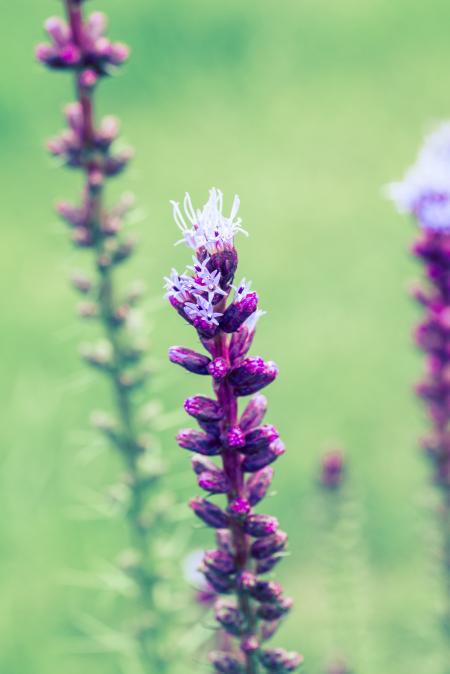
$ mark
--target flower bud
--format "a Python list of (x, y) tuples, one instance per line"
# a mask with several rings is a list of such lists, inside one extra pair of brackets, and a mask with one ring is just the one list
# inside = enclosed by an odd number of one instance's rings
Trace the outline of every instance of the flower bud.
[(288, 652), (280, 648), (275, 649), (269, 649), (262, 651), (259, 655), (260, 662), (269, 672), (273, 672), (277, 674), (287, 674), (296, 670), (303, 662), (304, 657), (294, 652)]
[(278, 439), (279, 435), (276, 429), (273, 425), (265, 425), (256, 428), (248, 432), (245, 436), (245, 445), (242, 450), (243, 453), (248, 454), (254, 454), (261, 450), (265, 449), (273, 442)]
[(205, 433), (191, 429), (184, 429), (177, 434), (176, 439), (180, 447), (192, 451), (197, 452), (206, 456), (212, 456), (220, 454), (221, 448), (220, 442), (217, 438), (210, 436)]
[(216, 593), (221, 594), (229, 594), (234, 588), (235, 583), (232, 577), (217, 572), (211, 568), (205, 567), (202, 571), (206, 579)]
[(235, 333), (245, 321), (256, 311), (258, 303), (258, 296), (256, 292), (249, 292), (240, 300), (229, 305), (220, 320), (220, 326), (223, 331), (227, 333)]
[(278, 370), (275, 364), (271, 361), (265, 362), (261, 357), (250, 357), (245, 359), (236, 367), (232, 371), (229, 376), (229, 380), (233, 387), (236, 396), (244, 396), (258, 391), (272, 382), (278, 376)]
[(285, 453), (285, 448), (281, 440), (276, 440), (266, 449), (262, 450), (258, 453), (246, 456), (242, 464), (243, 471), (252, 473), (258, 471), (263, 468), (274, 462), (277, 458)]
[(228, 575), (236, 572), (236, 565), (233, 556), (222, 550), (211, 550), (204, 553), (203, 562), (206, 568), (212, 569), (218, 573)]
[(239, 425), (241, 429), (245, 432), (249, 431), (259, 425), (265, 416), (267, 409), (267, 398), (262, 394), (255, 394), (249, 402), (240, 418)]
[(222, 358), (217, 358), (208, 364), (208, 373), (217, 381), (222, 381), (227, 375), (230, 369), (230, 367), (226, 360)]
[(239, 518), (246, 516), (250, 511), (251, 507), (247, 499), (243, 498), (236, 498), (230, 503), (228, 507), (228, 511), (235, 516)]
[(244, 524), (244, 530), (249, 535), (256, 538), (262, 538), (273, 535), (277, 530), (279, 525), (277, 519), (269, 515), (259, 514), (251, 514), (246, 520)]
[(335, 451), (329, 452), (322, 458), (320, 479), (322, 486), (332, 489), (339, 487), (342, 482), (344, 467), (344, 460), (342, 452), (336, 449)]
[(257, 575), (267, 573), (273, 570), (274, 567), (281, 561), (282, 557), (280, 556), (272, 556), (264, 558), (258, 561), (256, 567), (256, 571)]
[(234, 248), (230, 249), (226, 249), (213, 254), (210, 257), (207, 267), (210, 272), (220, 271), (220, 285), (222, 289), (227, 290), (232, 282), (237, 268), (238, 258), (236, 250)]
[(205, 471), (200, 474), (198, 478), (198, 483), (199, 487), (212, 494), (227, 494), (230, 488), (230, 483), (228, 479), (222, 471), (216, 470), (212, 472)]
[(230, 531), (225, 529), (221, 529), (216, 531), (216, 541), (219, 548), (224, 551), (233, 556), (233, 548), (232, 537)]
[(199, 475), (203, 472), (217, 472), (222, 473), (221, 469), (216, 466), (213, 462), (204, 456), (200, 455), (195, 455), (192, 459), (192, 467), (195, 474)]
[(191, 416), (197, 419), (208, 422), (221, 420), (223, 416), (223, 410), (220, 404), (216, 401), (201, 395), (197, 396), (194, 396), (187, 399), (184, 404), (185, 411)]
[(252, 474), (246, 482), (246, 489), (247, 497), (251, 505), (254, 506), (262, 500), (266, 495), (271, 483), (273, 476), (273, 469), (269, 466), (266, 467)]
[(252, 586), (248, 588), (249, 594), (255, 599), (260, 602), (266, 603), (272, 603), (277, 602), (280, 600), (282, 593), (282, 588), (280, 584), (273, 581), (265, 581), (257, 580)]
[(216, 672), (220, 674), (245, 674), (245, 669), (243, 664), (235, 657), (225, 652), (216, 651), (209, 654), (209, 659)]
[(287, 533), (278, 530), (274, 535), (260, 539), (254, 542), (251, 547), (251, 553), (252, 557), (258, 560), (262, 560), (272, 556), (276, 553), (284, 550), (287, 542)]
[(287, 613), (289, 612), (293, 605), (293, 600), (290, 598), (281, 598), (277, 603), (269, 604), (271, 603), (266, 604), (264, 603), (259, 606), (257, 610), (257, 615), (264, 620), (270, 621), (274, 621), (279, 619)]
[(178, 364), (189, 371), (196, 374), (207, 375), (208, 373), (208, 367), (211, 363), (210, 358), (204, 355), (187, 348), (179, 346), (174, 346), (169, 349), (169, 358), (172, 363)]
[(227, 447), (235, 449), (239, 449), (241, 452), (245, 442), (245, 437), (242, 431), (239, 426), (234, 426), (227, 431), (226, 442)]
[(45, 29), (57, 47), (64, 47), (70, 40), (70, 33), (69, 28), (66, 22), (58, 17), (51, 17), (46, 20), (44, 25)]
[(220, 509), (219, 507), (207, 500), (200, 497), (195, 497), (190, 501), (189, 505), (197, 516), (198, 517), (209, 526), (215, 528), (227, 528), (229, 520), (225, 512)]
[(216, 603), (215, 610), (215, 618), (226, 632), (236, 637), (241, 635), (245, 628), (245, 621), (244, 617), (239, 609), (220, 601)]

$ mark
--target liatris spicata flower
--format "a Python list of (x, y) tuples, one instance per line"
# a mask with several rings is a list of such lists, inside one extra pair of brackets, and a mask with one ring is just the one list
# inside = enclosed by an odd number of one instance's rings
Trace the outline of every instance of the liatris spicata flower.
[[(171, 653), (166, 640), (171, 625), (170, 610), (178, 607), (162, 578), (168, 577), (174, 557), (171, 545), (157, 546), (162, 525), (173, 529), (170, 497), (159, 490), (159, 480), (162, 473), (162, 462), (140, 418), (138, 395), (147, 379), (146, 352), (134, 329), (139, 292), (134, 288), (124, 293), (120, 293), (116, 280), (116, 269), (133, 253), (134, 241), (122, 232), (127, 212), (133, 204), (126, 196), (114, 207), (107, 209), (104, 200), (105, 181), (122, 172), (131, 157), (130, 151), (116, 151), (114, 144), (119, 126), (115, 117), (106, 117), (96, 126), (94, 115), (94, 97), (98, 83), (124, 62), (128, 55), (128, 48), (120, 43), (111, 43), (105, 35), (107, 17), (97, 11), (85, 17), (82, 0), (64, 0), (67, 21), (53, 17), (47, 20), (45, 27), (51, 42), (37, 46), (37, 59), (50, 68), (69, 72), (74, 80), (77, 101), (66, 107), (65, 114), (69, 128), (49, 143), (50, 152), (68, 166), (79, 170), (84, 177), (84, 190), (80, 205), (60, 203), (57, 211), (69, 225), (75, 246), (90, 251), (95, 270), (94, 278), (78, 274), (73, 279), (74, 285), (84, 298), (80, 313), (83, 317), (98, 320), (104, 333), (102, 342), (84, 352), (85, 360), (109, 379), (114, 397), (116, 420), (97, 414), (95, 423), (121, 455), (127, 472), (123, 477), (124, 510), (134, 551), (122, 556), (120, 566), (134, 583), (139, 605), (133, 619), (132, 632), (145, 672), (167, 672)], [(155, 499), (148, 499), (155, 492)]]
[(400, 212), (412, 215), (421, 232), (412, 249), (413, 255), (419, 259), (424, 267), (425, 284), (414, 291), (415, 298), (424, 311), (424, 318), (416, 328), (416, 343), (426, 355), (425, 373), (416, 390), (426, 407), (432, 431), (421, 442), (433, 466), (433, 480), (443, 497), (439, 515), (443, 530), (443, 567), (446, 580), (446, 614), (444, 618), (444, 630), (450, 647), (450, 411), (450, 123), (445, 123), (427, 138), (415, 163), (406, 174), (402, 182), (390, 185), (389, 194)]
[[(215, 398), (194, 396), (185, 401), (185, 411), (197, 421), (201, 430), (187, 429), (177, 434), (178, 445), (193, 453), (193, 466), (199, 485), (207, 494), (206, 498), (196, 497), (189, 504), (199, 519), (217, 532), (216, 549), (205, 553), (201, 567), (206, 580), (218, 595), (225, 595), (216, 603), (215, 614), (220, 627), (233, 637), (234, 646), (231, 652), (212, 652), (210, 661), (215, 671), (224, 674), (256, 674), (263, 670), (280, 674), (295, 671), (302, 662), (302, 656), (284, 650), (267, 648), (265, 643), (275, 632), (284, 616), (292, 607), (292, 600), (284, 597), (281, 585), (264, 577), (280, 560), (288, 539), (274, 517), (254, 512), (270, 487), (273, 474), (272, 463), (286, 451), (274, 426), (262, 424), (267, 407), (266, 398), (259, 392), (277, 377), (278, 371), (275, 363), (247, 354), (253, 342), (257, 320), (262, 312), (258, 310), (258, 296), (245, 279), (238, 286), (233, 283), (239, 260), (233, 239), (237, 233), (244, 232), (238, 217), (239, 199), (235, 197), (229, 216), (223, 213), (222, 192), (212, 188), (208, 200), (202, 210), (194, 210), (190, 196), (186, 194), (183, 212), (177, 203), (173, 202), (174, 218), (182, 233), (182, 241), (194, 251), (192, 265), (181, 275), (174, 269), (166, 280), (167, 298), (182, 318), (195, 329), (208, 356), (179, 346), (170, 348), (169, 359), (191, 372), (211, 378)], [(242, 413), (238, 413), (238, 400), (253, 395)], [(216, 495), (225, 495), (225, 507), (216, 504), (212, 498)]]

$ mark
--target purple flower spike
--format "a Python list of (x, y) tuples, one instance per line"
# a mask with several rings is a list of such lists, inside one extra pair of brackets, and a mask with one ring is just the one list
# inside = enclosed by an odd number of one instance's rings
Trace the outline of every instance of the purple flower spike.
[(240, 419), (239, 425), (244, 432), (249, 431), (259, 425), (263, 419), (267, 411), (267, 398), (262, 394), (255, 394), (247, 405)]
[(246, 519), (244, 527), (246, 533), (255, 538), (261, 538), (275, 534), (279, 526), (278, 521), (276, 518), (269, 515), (259, 514), (253, 514)]
[(184, 407), (185, 411), (191, 416), (201, 421), (211, 422), (218, 421), (223, 417), (223, 411), (221, 406), (218, 402), (203, 396), (194, 396), (185, 400)]
[(219, 507), (207, 500), (199, 497), (196, 497), (190, 501), (190, 506), (197, 516), (206, 524), (211, 527), (220, 529), (221, 528), (227, 528), (229, 520), (227, 515)]
[[(278, 374), (277, 367), (270, 361), (247, 355), (254, 339), (257, 322), (262, 313), (257, 307), (258, 297), (244, 280), (234, 291), (234, 297), (230, 302), (231, 286), (237, 268), (238, 258), (234, 243), (235, 235), (244, 232), (238, 217), (239, 199), (235, 198), (229, 215), (224, 211), (222, 192), (212, 188), (207, 203), (200, 209), (194, 209), (188, 193), (181, 206), (173, 201), (174, 218), (181, 232), (181, 241), (194, 251), (193, 262), (182, 275), (174, 269), (166, 280), (167, 298), (180, 315), (196, 329), (200, 341), (208, 354), (203, 356), (178, 346), (170, 351), (170, 359), (195, 373), (210, 375), (215, 399), (197, 395), (185, 401), (185, 411), (196, 419), (204, 433), (186, 429), (177, 436), (179, 445), (200, 455), (219, 455), (221, 462), (220, 468), (203, 456), (194, 457), (193, 465), (200, 487), (211, 493), (225, 495), (226, 503), (223, 509), (203, 499), (195, 499), (190, 504), (203, 522), (216, 529), (217, 550), (205, 553), (202, 569), (209, 587), (216, 593), (232, 596), (232, 602), (216, 604), (216, 619), (227, 644), (227, 652), (214, 652), (210, 658), (215, 671), (224, 674), (260, 673), (262, 656), (269, 662), (268, 651), (263, 650), (263, 643), (273, 635), (292, 602), (283, 598), (281, 586), (275, 582), (262, 580), (260, 576), (271, 571), (282, 558), (288, 535), (278, 530), (278, 520), (270, 515), (252, 513), (252, 507), (261, 502), (268, 492), (273, 476), (272, 463), (286, 451), (273, 425), (261, 425), (267, 409), (267, 399), (257, 392), (272, 382)], [(294, 663), (294, 654), (271, 659), (275, 671), (283, 671)], [(239, 415), (239, 397), (255, 394), (243, 412)]]
[(278, 370), (276, 366), (273, 362), (265, 362), (261, 357), (250, 357), (245, 359), (233, 369), (229, 376), (229, 380), (233, 387), (236, 396), (246, 396), (255, 393), (274, 381), (278, 374)]

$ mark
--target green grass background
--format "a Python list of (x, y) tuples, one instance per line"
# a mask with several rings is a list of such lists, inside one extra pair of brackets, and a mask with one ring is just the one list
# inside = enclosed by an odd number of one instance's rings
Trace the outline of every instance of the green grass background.
[[(416, 314), (406, 296), (407, 283), (418, 274), (405, 253), (414, 233), (383, 198), (380, 189), (411, 161), (422, 133), (449, 113), (450, 7), (447, 1), (389, 0), (257, 0), (217, 2), (213, 0), (101, 0), (91, 5), (110, 13), (112, 36), (132, 44), (132, 60), (119, 77), (102, 85), (99, 108), (122, 117), (124, 137), (137, 149), (131, 170), (112, 188), (135, 191), (145, 218), (136, 227), (142, 242), (132, 265), (159, 307), (162, 277), (172, 265), (183, 266), (187, 251), (172, 247), (177, 234), (167, 202), (188, 190), (202, 204), (211, 185), (222, 187), (230, 204), (233, 193), (241, 194), (243, 219), (251, 237), (239, 239), (242, 276), (253, 279), (266, 311), (253, 351), (277, 361), (282, 374), (270, 393), (270, 420), (279, 426), (290, 453), (277, 465), (277, 496), (268, 504), (290, 533), (292, 554), (279, 573), (297, 604), (278, 641), (306, 653), (308, 672), (319, 672), (327, 651), (324, 583), (317, 550), (315, 475), (321, 451), (335, 442), (346, 447), (368, 567), (353, 577), (368, 624), (365, 642), (352, 640), (366, 662), (356, 674), (440, 672), (430, 632), (434, 602), (426, 559), (430, 545), (424, 516), (427, 470), (415, 446), (425, 422), (409, 391), (421, 368), (408, 336)], [(66, 231), (51, 212), (56, 197), (75, 198), (81, 185), (77, 174), (61, 171), (46, 157), (42, 141), (62, 126), (61, 107), (72, 95), (69, 77), (46, 72), (33, 63), (32, 47), (41, 37), (41, 22), (59, 9), (55, 0), (18, 1), (2, 5), (2, 57), (0, 99), (0, 137), (2, 328), (0, 515), (0, 673), (5, 674), (117, 674), (121, 663), (114, 653), (93, 653), (78, 639), (89, 619), (110, 613), (109, 593), (74, 586), (73, 578), (94, 578), (124, 544), (127, 536), (118, 523), (87, 517), (79, 504), (107, 486), (120, 469), (112, 457), (91, 458), (88, 419), (93, 406), (107, 406), (107, 391), (79, 362), (76, 347), (87, 331), (74, 318), (75, 299), (66, 281), (70, 269), (85, 263), (70, 247)], [(166, 347), (191, 340), (188, 331), (166, 307), (154, 311), (153, 352), (161, 370), (156, 393), (167, 409), (175, 409), (198, 382), (165, 363)], [(163, 438), (175, 474), (172, 482), (185, 495), (190, 479), (187, 457), (175, 447), (170, 430)]]

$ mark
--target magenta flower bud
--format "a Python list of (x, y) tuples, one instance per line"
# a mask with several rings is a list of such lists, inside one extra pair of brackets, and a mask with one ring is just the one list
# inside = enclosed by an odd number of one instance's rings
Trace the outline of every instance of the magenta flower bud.
[(193, 457), (191, 463), (195, 474), (199, 475), (203, 472), (208, 472), (212, 473), (216, 472), (221, 473), (224, 472), (214, 464), (211, 460), (204, 456), (195, 454)]
[(198, 478), (198, 483), (199, 487), (212, 494), (223, 494), (228, 493), (230, 486), (229, 480), (222, 471), (215, 470), (214, 472), (202, 471)]
[(84, 226), (86, 223), (86, 214), (85, 209), (76, 207), (66, 202), (59, 202), (56, 206), (56, 210), (60, 217), (64, 219), (68, 223), (73, 226)]
[(229, 521), (227, 514), (214, 504), (207, 500), (200, 497), (196, 497), (190, 500), (189, 505), (197, 516), (207, 525), (214, 528), (227, 528)]
[(241, 449), (245, 444), (245, 437), (242, 431), (239, 426), (233, 426), (227, 431), (226, 442), (227, 447), (237, 449)]
[(253, 635), (251, 636), (246, 636), (241, 640), (240, 645), (241, 650), (245, 653), (254, 653), (260, 648), (260, 644), (258, 638)]
[(242, 450), (243, 453), (248, 454), (254, 454), (261, 450), (268, 448), (271, 444), (279, 438), (279, 435), (276, 429), (273, 425), (265, 425), (256, 428), (248, 432), (245, 436), (245, 446)]
[(245, 620), (240, 610), (221, 601), (216, 603), (215, 610), (215, 618), (226, 632), (234, 636), (239, 636), (244, 633), (245, 625)]
[(240, 396), (244, 396), (258, 391), (274, 381), (278, 374), (278, 369), (272, 361), (266, 362), (261, 357), (250, 357), (245, 359), (232, 370), (228, 378), (233, 387), (235, 395)]
[(223, 331), (227, 333), (231, 333), (236, 332), (245, 321), (256, 311), (258, 303), (258, 296), (256, 292), (251, 292), (246, 294), (243, 298), (229, 305), (222, 317), (220, 321), (220, 326)]
[(279, 556), (273, 556), (271, 557), (267, 557), (258, 561), (256, 567), (256, 572), (258, 575), (267, 573), (273, 570), (274, 567), (281, 561), (283, 557)]
[(244, 517), (251, 511), (251, 506), (247, 499), (243, 498), (236, 498), (229, 504), (228, 509), (229, 512), (239, 518)]
[(59, 59), (67, 66), (77, 65), (81, 60), (81, 53), (79, 49), (76, 45), (70, 43), (60, 49), (59, 54)]
[(194, 396), (184, 401), (184, 410), (191, 416), (199, 420), (209, 422), (219, 421), (223, 416), (223, 410), (220, 404), (214, 400), (211, 399), (204, 396)]
[(186, 429), (179, 432), (176, 437), (178, 445), (184, 449), (208, 456), (213, 456), (219, 454), (221, 449), (220, 443), (217, 439), (202, 432), (191, 429)]
[(104, 172), (106, 176), (111, 177), (115, 176), (119, 174), (125, 169), (127, 165), (134, 156), (134, 152), (130, 149), (126, 149), (116, 155), (107, 157), (103, 167)]
[(268, 581), (256, 580), (256, 582), (250, 587), (248, 589), (250, 595), (259, 602), (266, 603), (278, 602), (280, 600), (282, 593), (282, 588), (280, 584), (273, 581)]
[(211, 568), (203, 567), (202, 571), (206, 579), (216, 593), (221, 594), (229, 594), (233, 591), (235, 584), (233, 579), (231, 576), (222, 574), (217, 572)]
[(329, 452), (322, 458), (321, 465), (321, 471), (320, 478), (321, 484), (325, 487), (332, 489), (339, 487), (342, 482), (344, 467), (344, 458), (342, 452), (336, 449), (335, 451)]
[(94, 42), (100, 38), (106, 31), (107, 27), (107, 19), (106, 15), (102, 12), (96, 11), (91, 14), (88, 18), (86, 22), (86, 32), (89, 38)]
[(223, 380), (227, 375), (230, 370), (230, 366), (225, 359), (219, 357), (210, 362), (208, 366), (208, 373), (218, 382)]
[(221, 550), (211, 550), (205, 552), (203, 562), (206, 567), (212, 569), (218, 573), (228, 575), (232, 574), (236, 572), (236, 567), (234, 557), (225, 551)]
[(210, 259), (207, 265), (210, 272), (220, 271), (220, 287), (225, 290), (228, 289), (233, 280), (237, 268), (238, 260), (237, 251), (233, 248), (221, 251), (210, 256)]
[(261, 514), (251, 514), (246, 520), (244, 524), (244, 530), (249, 535), (256, 538), (262, 538), (273, 535), (277, 530), (279, 525), (277, 519), (273, 516)]
[(79, 80), (81, 87), (89, 90), (93, 88), (97, 83), (99, 79), (99, 76), (94, 69), (89, 68), (84, 70), (80, 75)]
[(287, 542), (287, 533), (278, 530), (273, 536), (260, 539), (254, 542), (251, 547), (251, 553), (252, 557), (258, 560), (262, 560), (272, 556), (273, 555), (284, 550)]
[(54, 61), (56, 56), (56, 52), (55, 48), (50, 45), (46, 43), (41, 43), (36, 46), (35, 51), (35, 56), (37, 60), (46, 65), (50, 65)]
[(271, 604), (262, 604), (258, 607), (257, 612), (258, 616), (264, 620), (270, 621), (274, 621), (279, 619), (283, 616), (290, 611), (293, 605), (293, 600), (290, 598), (280, 598), (280, 600), (275, 603)]
[(251, 475), (246, 482), (246, 491), (247, 497), (251, 505), (254, 506), (258, 504), (266, 495), (271, 483), (273, 476), (273, 469), (269, 466), (266, 467)]
[(106, 116), (102, 121), (99, 129), (96, 134), (96, 146), (102, 149), (107, 149), (117, 137), (119, 132), (119, 121), (116, 117), (112, 116)]
[(69, 28), (66, 22), (58, 17), (51, 17), (47, 19), (44, 25), (45, 29), (57, 47), (63, 47), (69, 42), (71, 37), (70, 33)]
[(215, 670), (219, 674), (245, 674), (245, 669), (243, 663), (235, 657), (225, 652), (215, 651), (209, 654), (209, 659)]
[(123, 43), (116, 42), (111, 45), (109, 52), (109, 59), (111, 63), (116, 66), (123, 64), (128, 59), (130, 54), (130, 50), (129, 46)]
[(67, 121), (69, 125), (76, 134), (81, 134), (84, 126), (83, 113), (81, 105), (78, 101), (67, 105), (64, 110), (65, 116)]
[(279, 648), (277, 649), (268, 649), (261, 652), (259, 656), (261, 664), (270, 672), (277, 674), (288, 674), (296, 670), (303, 663), (304, 657), (294, 652), (288, 652), (283, 649)]
[(252, 572), (248, 571), (242, 571), (237, 579), (238, 585), (241, 590), (248, 592), (254, 587), (257, 581), (256, 576)]
[(261, 630), (261, 636), (263, 641), (267, 641), (272, 638), (279, 628), (281, 624), (281, 619), (274, 621), (266, 621), (262, 623)]
[(208, 367), (211, 362), (210, 358), (185, 347), (177, 346), (169, 348), (169, 358), (171, 362), (179, 365), (191, 372), (196, 374), (207, 375), (208, 373)]
[(242, 430), (245, 432), (249, 431), (259, 425), (265, 416), (267, 409), (267, 398), (262, 394), (256, 394), (248, 403), (240, 419), (239, 424)]
[(197, 419), (199, 425), (207, 434), (219, 439), (221, 435), (220, 422), (209, 421), (205, 421)]
[(285, 446), (279, 439), (274, 442), (266, 449), (262, 450), (258, 453), (246, 456), (242, 464), (243, 471), (252, 473), (258, 471), (274, 462), (278, 458), (285, 453)]

